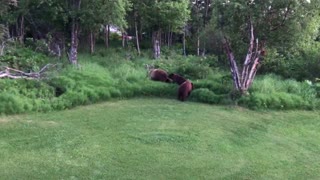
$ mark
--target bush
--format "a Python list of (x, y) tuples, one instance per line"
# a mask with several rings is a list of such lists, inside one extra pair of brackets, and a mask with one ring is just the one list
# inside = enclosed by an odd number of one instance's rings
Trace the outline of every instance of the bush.
[(271, 75), (261, 76), (255, 80), (254, 84), (250, 90), (250, 96), (244, 96), (239, 99), (239, 104), (254, 109), (312, 109), (319, 108), (319, 99), (317, 99), (317, 91), (315, 87), (312, 83), (307, 81), (301, 82), (291, 79), (285, 80), (276, 75), (270, 74)]
[(0, 57), (0, 65), (2, 66), (6, 66), (24, 71), (31, 71), (35, 72), (40, 70), (41, 66), (43, 66), (48, 60), (47, 56), (41, 53), (37, 53), (30, 49), (25, 47), (15, 47), (9, 46), (8, 50), (6, 50), (5, 55), (1, 56)]
[(176, 73), (181, 75), (188, 79), (204, 79), (208, 77), (213, 74), (213, 67), (211, 67), (203, 57), (191, 56), (186, 56), (188, 57), (183, 56), (179, 56), (179, 58), (172, 60), (174, 59), (162, 60), (158, 60), (154, 63), (156, 67), (158, 67), (164, 69), (170, 73)]
[(283, 52), (276, 49), (268, 49), (268, 54), (262, 62), (262, 67), (260, 73), (266, 74), (273, 73), (281, 76), (285, 78), (292, 78), (297, 80), (302, 81), (306, 79), (314, 80), (315, 78), (320, 76), (320, 70), (319, 72), (320, 65), (320, 61), (319, 57), (320, 55), (319, 51), (320, 43), (315, 41), (314, 43), (303, 46), (298, 48), (288, 49)]
[(26, 100), (26, 99), (21, 96), (17, 96), (8, 92), (6, 93), (1, 93), (0, 96), (0, 102), (1, 100), (0, 107), (0, 113), (3, 114), (15, 114), (20, 113), (27, 112), (31, 110), (31, 106)]
[(195, 89), (204, 88), (209, 89), (211, 91), (215, 92), (217, 94), (229, 94), (232, 90), (232, 82), (230, 81), (226, 82), (222, 80), (224, 79), (219, 79), (221, 80), (203, 80), (195, 81), (193, 82), (194, 86)]
[(258, 93), (254, 93), (249, 96), (245, 96), (241, 97), (239, 101), (239, 105), (242, 105), (248, 107), (252, 109), (275, 109), (279, 110), (283, 109), (284, 110), (295, 109), (299, 108), (300, 109), (314, 109), (314, 106), (300, 96), (293, 94), (286, 93), (282, 92), (273, 92), (275, 93), (266, 94)]
[(320, 98), (320, 83), (315, 83), (314, 86), (317, 93), (317, 98)]
[(228, 94), (224, 94), (218, 95), (216, 94), (212, 91), (206, 88), (201, 88), (193, 90), (191, 94), (190, 99), (195, 101), (200, 102), (212, 104), (223, 104), (230, 103), (229, 99), (229, 95)]
[(279, 92), (283, 92), (293, 94), (295, 94), (302, 97), (303, 98), (308, 101), (313, 101), (315, 100), (317, 96), (317, 92), (315, 87), (314, 87), (311, 82), (306, 81), (302, 82), (295, 81), (297, 80), (289, 79), (285, 80), (280, 77), (273, 74), (262, 76), (261, 76), (257, 78), (256, 79), (251, 89), (250, 88), (250, 92), (258, 92), (268, 94), (268, 93)]
[[(0, 79), (0, 113), (5, 114), (12, 114), (33, 111), (43, 111), (60, 110), (74, 107), (80, 105), (90, 104), (107, 100), (114, 98), (125, 98), (149, 96), (173, 98), (176, 99), (179, 85), (174, 84), (152, 81), (146, 76), (147, 72), (143, 65), (151, 60), (133, 61), (129, 61), (122, 59), (113, 60), (114, 55), (107, 58), (96, 55), (94, 56), (80, 55), (80, 67), (68, 66), (58, 73), (60, 74), (49, 74), (48, 78), (44, 81)], [(231, 104), (236, 102), (240, 105), (254, 109), (311, 109), (320, 108), (319, 92), (320, 88), (319, 84), (313, 84), (309, 81), (299, 82), (291, 79), (287, 80), (273, 74), (261, 76), (257, 77), (251, 89), (248, 96), (239, 96), (234, 92), (233, 83), (229, 72), (224, 72), (210, 66), (205, 59), (193, 56), (186, 58), (182, 56), (177, 56), (177, 59), (159, 60), (152, 62), (162, 68), (171, 72), (179, 73), (191, 79), (194, 85), (194, 89), (191, 94), (189, 100), (211, 104)]]

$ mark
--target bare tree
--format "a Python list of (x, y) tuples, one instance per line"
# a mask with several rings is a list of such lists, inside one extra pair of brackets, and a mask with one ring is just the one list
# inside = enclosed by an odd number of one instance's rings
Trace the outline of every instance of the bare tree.
[[(233, 53), (231, 49), (230, 43), (226, 37), (225, 36), (224, 41), (223, 43), (229, 60), (232, 78), (236, 89), (238, 91), (242, 94), (246, 94), (248, 89), (252, 84), (258, 69), (258, 65), (260, 64), (263, 53), (264, 46), (263, 42), (260, 46), (258, 39), (254, 37), (254, 28), (252, 23), (250, 20), (250, 43), (246, 57), (244, 61), (243, 66), (242, 68), (238, 66), (235, 58)], [(240, 73), (241, 69), (243, 71)]]

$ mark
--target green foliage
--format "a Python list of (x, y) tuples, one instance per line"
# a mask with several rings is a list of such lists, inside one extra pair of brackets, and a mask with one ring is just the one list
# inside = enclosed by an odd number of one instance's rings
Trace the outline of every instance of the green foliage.
[(284, 109), (286, 110), (299, 108), (302, 109), (313, 109), (314, 107), (302, 98), (302, 97), (295, 94), (291, 94), (282, 92), (274, 92), (272, 93), (267, 94), (259, 93), (253, 93), (248, 97), (243, 97), (239, 100), (239, 104), (247, 106), (252, 109), (275, 109), (280, 110)]
[(193, 81), (194, 88), (188, 100), (212, 104), (220, 104), (224, 105), (237, 104), (254, 109), (315, 109), (320, 108), (319, 94), (320, 91), (319, 84), (314, 84), (310, 81), (299, 82), (293, 79), (285, 80), (275, 75), (270, 75), (258, 76), (249, 92), (248, 96), (240, 96), (234, 93), (231, 76), (228, 72), (224, 72), (215, 67), (210, 65), (210, 61), (216, 59), (212, 58), (208, 59), (194, 56), (186, 57), (177, 55), (172, 58), (153, 61), (141, 58), (142, 59), (135, 58), (130, 61), (125, 59), (125, 55), (122, 51), (110, 49), (108, 52), (99, 51), (91, 57), (86, 54), (80, 54), (80, 65), (77, 67), (71, 66), (67, 66), (57, 73), (48, 74), (48, 78), (45, 81), (0, 79), (0, 97), (2, 101), (0, 111), (0, 113), (7, 114), (23, 113), (33, 111), (47, 111), (68, 109), (77, 106), (91, 104), (98, 102), (106, 101), (117, 98), (123, 99), (137, 97), (160, 97), (176, 99), (179, 86), (173, 83), (167, 83), (152, 81), (147, 77), (147, 71), (144, 66), (146, 64), (153, 64), (169, 72), (178, 73)]
[(184, 27), (190, 16), (189, 4), (189, 0), (164, 1), (146, 0), (140, 1), (142, 0), (132, 0), (133, 5), (135, 10), (140, 15), (143, 22), (143, 26), (154, 30), (165, 29), (169, 29), (174, 32), (180, 32), (183, 25)]
[[(3, 53), (2, 50), (3, 52), (2, 48), (4, 47), (2, 47), (5, 43), (9, 37), (7, 37), (8, 31), (8, 29), (5, 25), (1, 24), (0, 23), (0, 55), (2, 55), (1, 53)], [(0, 10), (0, 15), (1, 13), (1, 8)]]
[(1, 101), (0, 106), (0, 114), (14, 114), (41, 110), (42, 111), (46, 110), (50, 110), (52, 108), (46, 109), (39, 107), (42, 106), (48, 106), (48, 101), (54, 97), (54, 89), (47, 85), (47, 84), (40, 81), (26, 80), (18, 80), (0, 79), (0, 92), (1, 90), (0, 97)]
[[(246, 0), (235, 0), (230, 2), (220, 1), (213, 1), (213, 10), (212, 27), (215, 27), (216, 31), (220, 31), (227, 37), (231, 39), (233, 50), (237, 57), (242, 57), (247, 52), (248, 44), (248, 28), (249, 20), (251, 21), (254, 27), (255, 37), (266, 42), (268, 47), (275, 47), (280, 50), (284, 48), (289, 49), (303, 42), (309, 41), (314, 41), (314, 37), (318, 35), (319, 23), (319, 3), (315, 1), (294, 1), (290, 0), (274, 1), (253, 1), (249, 2)], [(273, 10), (269, 10), (271, 6)], [(234, 14), (238, 14), (235, 17)]]
[(213, 67), (210, 67), (211, 60), (215, 61), (214, 60), (210, 58), (210, 59), (194, 56), (186, 56), (188, 57), (182, 56), (175, 56), (174, 59), (162, 60), (158, 60), (154, 63), (155, 65), (156, 66), (166, 70), (170, 73), (174, 73), (179, 74), (186, 78), (191, 79), (203, 79), (207, 78), (214, 73)]
[(48, 61), (48, 58), (44, 54), (35, 52), (29, 48), (16, 46), (10, 46), (10, 48), (6, 50), (5, 55), (1, 56), (0, 57), (0, 65), (2, 66), (6, 66), (20, 70), (25, 71), (39, 71), (42, 65)]
[(318, 49), (320, 48), (320, 44), (318, 43), (313, 43), (302, 48), (294, 48), (290, 50), (286, 50), (285, 52), (280, 52), (275, 49), (268, 49), (268, 55), (264, 59), (262, 63), (262, 67), (261, 72), (264, 73), (274, 73), (282, 76), (286, 78), (291, 78), (296, 79), (302, 81), (307, 79), (312, 80), (320, 76), (320, 70), (319, 72), (320, 66), (320, 54)]
[(298, 82), (294, 80), (284, 80), (277, 76), (273, 75), (267, 75), (256, 79), (252, 88), (250, 91), (250, 95), (241, 97), (239, 100), (240, 105), (248, 106), (249, 108), (256, 109), (294, 109), (298, 108), (303, 109), (311, 109), (320, 108), (319, 103), (320, 101), (317, 97), (317, 92), (314, 86), (307, 81), (303, 82)]
[(194, 86), (196, 89), (200, 88), (204, 88), (209, 90), (213, 92), (215, 92), (215, 94), (229, 94), (232, 90), (233, 89), (232, 85), (232, 81), (230, 80), (225, 81), (224, 82), (223, 77), (221, 77), (214, 80), (202, 80), (193, 82)]
[(318, 82), (314, 84), (315, 89), (317, 92), (317, 98), (320, 98), (320, 83)]
[(227, 100), (229, 96), (227, 95), (229, 94), (225, 94), (219, 95), (215, 94), (214, 92), (206, 88), (200, 88), (192, 91), (190, 98), (195, 101), (200, 102), (212, 104), (224, 104)]

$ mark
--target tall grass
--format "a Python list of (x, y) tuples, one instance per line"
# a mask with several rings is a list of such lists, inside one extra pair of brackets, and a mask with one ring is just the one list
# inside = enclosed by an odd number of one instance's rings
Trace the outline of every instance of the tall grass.
[(147, 77), (147, 73), (144, 64), (153, 64), (169, 72), (179, 73), (187, 78), (191, 79), (194, 85), (194, 89), (188, 100), (212, 104), (237, 104), (254, 109), (315, 109), (320, 107), (319, 98), (319, 88), (306, 82), (299, 82), (295, 80), (286, 80), (274, 75), (268, 75), (257, 77), (252, 87), (249, 91), (251, 95), (239, 97), (233, 93), (233, 83), (228, 72), (221, 71), (206, 59), (194, 57), (190, 57), (186, 59), (182, 56), (177, 59), (164, 59), (155, 61), (145, 58), (139, 58), (135, 56), (133, 59), (127, 59), (124, 52), (117, 53), (118, 50), (113, 49), (106, 51), (97, 51), (95, 55), (81, 54), (79, 58), (80, 62), (78, 68), (68, 65), (60, 71), (55, 73), (49, 74), (45, 81), (23, 80), (16, 80), (0, 79), (0, 113), (5, 114), (13, 114), (34, 111), (50, 111), (71, 108), (80, 105), (85, 105), (117, 98), (121, 99), (134, 97), (149, 96), (172, 98), (176, 99), (177, 95), (178, 85), (152, 81)]
[(291, 79), (284, 80), (278, 76), (271, 74), (259, 77), (255, 80), (253, 85), (250, 91), (250, 96), (243, 97), (239, 100), (240, 104), (247, 106), (254, 109), (259, 109), (263, 108), (272, 109), (312, 109), (319, 108), (319, 100), (317, 97), (317, 92), (315, 87), (310, 83), (306, 81), (304, 82), (299, 82), (295, 80)]

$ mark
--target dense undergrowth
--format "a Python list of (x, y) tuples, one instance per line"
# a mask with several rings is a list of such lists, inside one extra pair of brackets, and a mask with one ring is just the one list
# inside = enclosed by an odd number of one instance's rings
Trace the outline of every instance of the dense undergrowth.
[(212, 104), (231, 105), (235, 104), (254, 109), (316, 109), (320, 107), (320, 85), (308, 81), (300, 82), (292, 79), (286, 80), (272, 74), (257, 77), (247, 96), (240, 96), (233, 90), (233, 86), (229, 72), (218, 68), (215, 64), (217, 58), (213, 57), (200, 58), (193, 56), (186, 57), (175, 55), (158, 61), (138, 57), (133, 54), (128, 59), (128, 54), (122, 52), (118, 50), (111, 50), (98, 52), (93, 55), (83, 54), (79, 57), (79, 66), (75, 67), (68, 65), (60, 70), (55, 72), (50, 72), (44, 80), (22, 80), (0, 79), (0, 113), (5, 114), (12, 114), (36, 111), (44, 111), (61, 110), (74, 107), (80, 105), (85, 105), (117, 98), (126, 98), (152, 96), (176, 99), (178, 86), (173, 84), (152, 81), (148, 79), (145, 64), (152, 64), (168, 71), (169, 73), (174, 72), (182, 75), (192, 80), (195, 88), (188, 100)]

